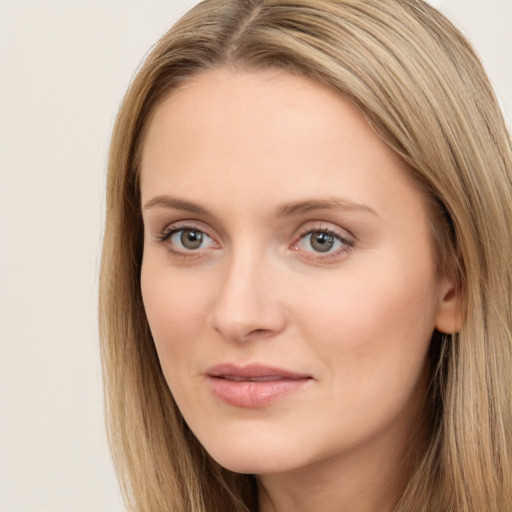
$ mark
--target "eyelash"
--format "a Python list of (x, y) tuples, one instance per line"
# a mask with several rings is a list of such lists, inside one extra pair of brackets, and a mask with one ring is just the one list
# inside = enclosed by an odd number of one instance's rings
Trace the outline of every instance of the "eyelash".
[(300, 233), (297, 242), (293, 242), (292, 249), (299, 250), (298, 244), (308, 236), (316, 233), (328, 235), (342, 244), (342, 247), (332, 252), (327, 252), (323, 254), (321, 252), (313, 251), (304, 251), (309, 255), (306, 257), (320, 263), (326, 263), (332, 260), (339, 259), (344, 254), (350, 250), (355, 246), (355, 241), (342, 235), (330, 228), (314, 227), (316, 228), (304, 228)]
[[(341, 235), (331, 228), (314, 227), (316, 228), (305, 228), (299, 234), (296, 242), (291, 245), (292, 250), (300, 250), (299, 245), (306, 237), (317, 233), (324, 234), (333, 238), (343, 246), (332, 252), (327, 252), (323, 254), (317, 251), (301, 251), (308, 255), (304, 257), (319, 263), (326, 263), (332, 260), (337, 259), (350, 250), (355, 246), (354, 240)], [(194, 231), (202, 234), (215, 242), (214, 238), (208, 235), (204, 230), (192, 225), (184, 225), (172, 226), (172, 225), (165, 228), (157, 238), (157, 242), (162, 245), (166, 245), (168, 251), (174, 255), (184, 259), (200, 258), (204, 256), (200, 249), (194, 250), (175, 249), (168, 241), (176, 234), (183, 231)]]
[(175, 249), (168, 241), (176, 234), (183, 231), (194, 231), (203, 235), (207, 235), (205, 236), (214, 241), (213, 237), (210, 237), (204, 230), (192, 225), (184, 225), (174, 226), (170, 225), (164, 229), (157, 238), (157, 242), (162, 245), (166, 245), (167, 250), (175, 256), (185, 259), (191, 259), (200, 258), (203, 256), (198, 248), (198, 251), (192, 250)]

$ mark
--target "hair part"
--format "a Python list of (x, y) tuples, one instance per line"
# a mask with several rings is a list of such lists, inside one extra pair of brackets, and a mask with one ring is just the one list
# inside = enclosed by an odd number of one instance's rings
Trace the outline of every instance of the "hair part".
[(110, 446), (130, 511), (160, 510), (201, 512), (220, 510), (243, 512), (258, 510), (255, 477), (232, 473), (220, 467), (206, 453), (183, 420), (164, 379), (144, 311), (140, 288), (143, 234), (139, 186), (139, 168), (145, 132), (160, 101), (198, 74), (221, 67), (243, 70), (279, 69), (304, 76), (339, 92), (362, 112), (377, 134), (408, 164), (410, 178), (426, 197), (432, 226), (433, 248), (439, 271), (456, 276), (464, 296), (464, 326), (457, 335), (434, 334), (431, 350), (430, 436), (417, 467), (393, 512), (417, 511), (421, 512), (490, 510), (508, 512), (512, 509), (512, 296), (512, 146), (500, 109), (484, 71), (469, 43), (445, 17), (421, 0), (206, 0), (189, 11), (156, 45), (130, 86), (118, 115), (111, 142), (107, 188), (107, 213), (100, 282), (100, 328)]

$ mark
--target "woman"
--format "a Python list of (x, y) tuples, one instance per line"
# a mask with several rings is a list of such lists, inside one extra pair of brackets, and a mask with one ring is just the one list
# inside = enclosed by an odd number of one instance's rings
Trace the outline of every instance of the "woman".
[(478, 59), (464, 38), (443, 16), (421, 0), (274, 0), (208, 0), (195, 7), (160, 40), (134, 80), (120, 110), (111, 145), (100, 303), (103, 359), (111, 446), (130, 510), (217, 511), (508, 511), (512, 509), (511, 463), (512, 321), (512, 156), (510, 140), (498, 106)]

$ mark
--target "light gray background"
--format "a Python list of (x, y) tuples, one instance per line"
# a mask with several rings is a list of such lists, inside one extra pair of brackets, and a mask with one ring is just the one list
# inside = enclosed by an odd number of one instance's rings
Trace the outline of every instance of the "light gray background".
[[(146, 51), (194, 1), (180, 0), (0, 0), (0, 431), (0, 512), (117, 512), (123, 510), (105, 441), (97, 328), (97, 286), (107, 149), (114, 116), (127, 85)], [(484, 61), (510, 121), (512, 109), (512, 0), (440, 0), (433, 3), (447, 13), (470, 37)]]

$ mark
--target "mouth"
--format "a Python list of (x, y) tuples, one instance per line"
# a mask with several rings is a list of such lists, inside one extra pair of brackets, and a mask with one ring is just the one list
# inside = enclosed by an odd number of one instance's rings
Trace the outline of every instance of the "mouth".
[(244, 377), (232, 375), (225, 375), (223, 376), (219, 376), (216, 378), (223, 378), (227, 380), (238, 382), (248, 381), (253, 382), (269, 382), (283, 380), (286, 378), (278, 376), (255, 377)]
[(236, 407), (251, 408), (258, 408), (267, 406), (297, 392), (313, 380), (310, 375), (279, 368), (255, 364), (244, 366), (239, 366), (231, 364), (224, 364), (210, 368), (206, 374), (212, 393), (223, 402)]

